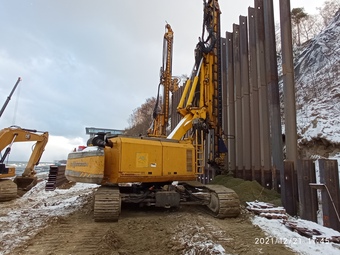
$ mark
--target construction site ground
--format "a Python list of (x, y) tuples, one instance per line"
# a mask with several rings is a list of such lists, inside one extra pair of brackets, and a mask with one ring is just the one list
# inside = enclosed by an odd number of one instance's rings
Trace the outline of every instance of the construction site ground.
[[(146, 255), (179, 254), (295, 254), (282, 244), (259, 244), (258, 240), (267, 236), (259, 227), (253, 225), (250, 219), (252, 215), (244, 209), (239, 217), (221, 220), (211, 217), (203, 208), (196, 206), (183, 206), (177, 210), (123, 206), (121, 216), (118, 222), (106, 223), (92, 221), (93, 207), (92, 194), (96, 187), (86, 188), (82, 186), (68, 187), (51, 192), (43, 191), (44, 183), (39, 183), (34, 189), (15, 201), (6, 202), (1, 204), (1, 213), (0, 217), (2, 231), (0, 245), (0, 254), (41, 254), (45, 255), (74, 254)], [(37, 196), (36, 192), (42, 194)]]

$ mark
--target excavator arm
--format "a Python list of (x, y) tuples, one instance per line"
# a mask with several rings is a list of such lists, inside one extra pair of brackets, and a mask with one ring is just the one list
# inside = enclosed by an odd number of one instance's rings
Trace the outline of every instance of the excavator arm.
[(49, 136), (48, 132), (42, 132), (35, 130), (21, 128), (14, 126), (0, 130), (0, 151), (6, 148), (4, 154), (0, 160), (0, 163), (3, 163), (5, 159), (10, 152), (12, 144), (18, 142), (32, 142), (36, 141), (35, 145), (26, 167), (22, 176), (25, 177), (29, 177), (34, 176), (35, 172), (34, 170), (34, 166), (39, 164), (40, 159), (43, 153), (45, 147), (48, 141), (48, 136)]

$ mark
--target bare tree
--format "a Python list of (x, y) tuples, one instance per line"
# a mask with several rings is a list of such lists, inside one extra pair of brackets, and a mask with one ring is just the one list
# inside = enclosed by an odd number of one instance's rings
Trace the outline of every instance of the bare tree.
[(303, 43), (311, 39), (316, 35), (320, 33), (324, 27), (322, 22), (318, 15), (308, 15), (308, 17), (301, 22), (300, 25), (300, 35), (302, 42)]
[(149, 129), (153, 119), (153, 112), (155, 105), (156, 101), (156, 97), (154, 97), (146, 99), (146, 102), (139, 107), (134, 110), (129, 119), (129, 128), (126, 128), (124, 133), (128, 135), (135, 136), (145, 135), (147, 134), (147, 130)]
[(340, 7), (340, 0), (328, 0), (330, 1), (325, 1), (322, 7), (317, 8), (319, 11), (322, 18), (324, 27), (326, 27), (330, 22), (333, 18), (336, 12), (339, 11)]

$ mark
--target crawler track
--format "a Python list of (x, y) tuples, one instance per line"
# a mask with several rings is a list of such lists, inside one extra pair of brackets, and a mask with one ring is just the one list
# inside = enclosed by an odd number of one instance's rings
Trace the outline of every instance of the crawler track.
[(214, 217), (222, 219), (226, 218), (237, 217), (240, 213), (240, 204), (238, 196), (233, 190), (225, 187), (221, 185), (205, 185), (206, 188), (211, 191), (211, 197), (210, 202), (207, 206), (214, 216)]
[(17, 186), (12, 180), (4, 179), (5, 180), (0, 180), (0, 202), (5, 201), (9, 201), (15, 199), (17, 196)]
[(94, 220), (97, 221), (118, 221), (119, 216), (121, 211), (121, 200), (120, 196), (119, 189), (118, 187), (107, 187), (101, 186), (103, 187), (99, 187), (95, 194), (94, 201)]
[(239, 198), (235, 191), (226, 187), (222, 185), (205, 185), (197, 181), (190, 181), (185, 183), (185, 185), (189, 185), (191, 187), (201, 190), (202, 193), (206, 193), (208, 195), (205, 199), (206, 202), (208, 202), (207, 205), (208, 213), (215, 217), (220, 219), (237, 217), (240, 213), (240, 203)]

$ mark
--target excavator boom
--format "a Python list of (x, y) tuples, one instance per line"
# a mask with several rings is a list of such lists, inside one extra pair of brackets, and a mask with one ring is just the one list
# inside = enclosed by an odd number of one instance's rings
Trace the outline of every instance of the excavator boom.
[(41, 132), (36, 130), (20, 128), (13, 126), (11, 127), (0, 130), (0, 151), (2, 151), (5, 147), (9, 146), (3, 157), (1, 158), (0, 163), (3, 163), (5, 158), (9, 153), (12, 144), (18, 142), (36, 142), (32, 153), (30, 157), (22, 177), (30, 177), (35, 174), (34, 170), (34, 166), (39, 164), (40, 159), (43, 153), (45, 147), (48, 141), (48, 136), (49, 136), (48, 132)]
[[(0, 160), (0, 201), (6, 201), (15, 198), (16, 194), (17, 187), (23, 190), (28, 190), (36, 184), (37, 180), (35, 173), (34, 166), (39, 164), (40, 159), (43, 153), (45, 147), (48, 141), (49, 132), (41, 132), (36, 130), (20, 128), (15, 126), (14, 126), (0, 130), (0, 152), (6, 149)], [(11, 180), (5, 180), (5, 178), (11, 177), (15, 176), (15, 169), (12, 167), (6, 167), (5, 162), (6, 157), (10, 154), (12, 145), (18, 142), (36, 142), (35, 145), (22, 176), (17, 176), (14, 180), (14, 184), (10, 184)]]

